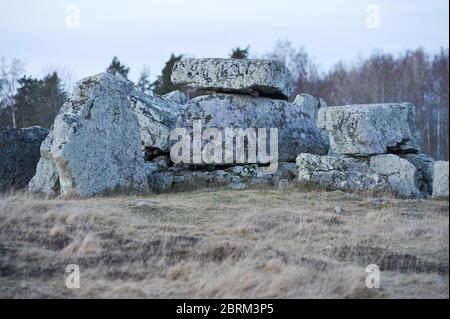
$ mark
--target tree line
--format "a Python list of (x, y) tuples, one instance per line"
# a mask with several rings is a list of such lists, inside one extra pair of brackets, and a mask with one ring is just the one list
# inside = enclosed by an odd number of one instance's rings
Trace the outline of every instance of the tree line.
[[(228, 57), (241, 59), (250, 58), (263, 58), (272, 59), (282, 62), (292, 71), (294, 91), (292, 97), (300, 93), (308, 93), (324, 99), (330, 105), (400, 102), (410, 102), (416, 105), (416, 120), (422, 137), (422, 151), (436, 159), (448, 160), (449, 144), (448, 132), (449, 106), (449, 48), (443, 49), (436, 53), (431, 53), (421, 49), (409, 50), (398, 55), (377, 51), (368, 57), (362, 58), (352, 64), (338, 63), (326, 72), (320, 72), (316, 62), (311, 58), (303, 47), (294, 47), (290, 41), (278, 41), (270, 52), (259, 56), (250, 54), (250, 48), (235, 47)], [(25, 76), (23, 64), (17, 58), (8, 63), (4, 59), (0, 59), (0, 127), (25, 127), (38, 125), (49, 128), (68, 94), (65, 83), (61, 79), (57, 71), (48, 73), (41, 79)], [(150, 81), (150, 70), (148, 66), (144, 66), (135, 85), (143, 92), (163, 95), (177, 89), (184, 91), (193, 97), (201, 93), (173, 84), (170, 80), (171, 71), (175, 63), (184, 56), (172, 54), (161, 71), (154, 81)], [(105, 70), (110, 73), (128, 78), (130, 69), (115, 56)]]

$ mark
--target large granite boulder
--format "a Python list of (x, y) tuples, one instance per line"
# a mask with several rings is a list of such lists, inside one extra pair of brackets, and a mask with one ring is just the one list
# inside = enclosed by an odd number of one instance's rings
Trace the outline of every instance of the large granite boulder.
[(449, 161), (435, 161), (433, 168), (433, 197), (438, 198), (445, 197), (449, 197)]
[(116, 191), (144, 191), (148, 189), (144, 167), (144, 160), (141, 149), (141, 139), (138, 119), (130, 108), (129, 95), (133, 90), (133, 84), (107, 73), (103, 73), (84, 79), (77, 83), (72, 94), (67, 100), (55, 120), (53, 132), (53, 141), (51, 145), (51, 152), (58, 171), (61, 193), (82, 196), (89, 196)]
[(66, 102), (55, 120), (54, 129), (41, 146), (41, 159), (38, 164), (36, 175), (30, 183), (28, 189), (33, 192), (44, 193), (51, 195), (72, 193), (82, 196), (88, 196), (118, 190), (127, 190), (140, 191), (147, 190), (147, 184), (144, 163), (144, 157), (150, 160), (154, 157), (169, 153), (169, 138), (171, 130), (176, 124), (179, 113), (180, 105), (160, 97), (147, 95), (138, 90), (128, 80), (106, 73), (102, 73), (84, 79), (77, 83), (73, 93)]
[(300, 154), (297, 158), (296, 162), (299, 169), (299, 181), (305, 183), (315, 185), (329, 189), (335, 190), (358, 191), (391, 192), (400, 197), (409, 198), (422, 196), (416, 185), (416, 168), (408, 161), (392, 154), (374, 156), (367, 160), (361, 158), (357, 158), (342, 156), (332, 156), (334, 155), (321, 156), (309, 154)]
[(287, 99), (291, 93), (291, 86), (292, 78), (289, 70), (282, 64), (278, 62), (269, 60), (237, 59), (229, 59), (207, 58), (199, 59), (190, 58), (183, 59), (175, 64), (172, 72), (171, 79), (174, 84), (186, 86), (203, 90), (209, 90), (219, 92), (258, 95), (273, 98)]
[(31, 127), (22, 129), (0, 128), (0, 191), (4, 191), (10, 189), (19, 189), (25, 187), (34, 175), (36, 170), (36, 166), (40, 157), (40, 146), (42, 142), (48, 134), (48, 129), (40, 127)]
[(298, 154), (305, 152), (322, 155), (327, 154), (328, 150), (328, 141), (321, 133), (312, 119), (301, 111), (298, 106), (283, 100), (278, 100), (262, 97), (255, 97), (244, 95), (218, 94), (195, 97), (182, 107), (181, 116), (178, 127), (192, 129), (194, 120), (201, 120), (202, 128), (217, 128), (223, 130), (227, 128), (240, 128), (244, 130), (250, 128), (265, 128), (268, 136), (271, 128), (278, 128), (278, 161), (283, 162), (294, 162)]
[(390, 104), (376, 104), (358, 105), (338, 106), (323, 108), (319, 109), (317, 125), (321, 128), (329, 132), (330, 146), (333, 152), (337, 154), (347, 155), (366, 156), (379, 154), (392, 153), (416, 152), (419, 150), (420, 138), (418, 130), (415, 123), (415, 106), (409, 103), (392, 103)]

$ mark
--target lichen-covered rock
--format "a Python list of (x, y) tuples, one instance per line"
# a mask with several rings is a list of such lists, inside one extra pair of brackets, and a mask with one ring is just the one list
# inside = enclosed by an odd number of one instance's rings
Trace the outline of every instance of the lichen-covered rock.
[(190, 58), (183, 59), (175, 64), (172, 72), (171, 79), (174, 84), (183, 85), (199, 89), (220, 92), (258, 95), (273, 98), (287, 99), (291, 93), (291, 86), (292, 78), (289, 70), (282, 64), (278, 62), (269, 60), (237, 59), (229, 59), (207, 58), (201, 59)]
[(264, 188), (277, 187), (281, 179), (289, 183), (296, 180), (297, 173), (293, 166), (296, 167), (294, 163), (279, 163), (279, 170), (273, 174), (260, 174), (259, 170), (257, 165), (241, 165), (224, 168), (204, 167), (197, 167), (185, 165), (176, 165), (166, 168), (153, 164), (146, 163), (147, 167), (146, 169), (150, 190), (155, 193), (189, 191), (206, 188), (232, 187), (229, 185), (240, 186), (244, 186), (244, 188)]
[(434, 160), (430, 156), (423, 154), (417, 154), (409, 153), (407, 154), (399, 154), (400, 157), (405, 159), (414, 165), (416, 169), (416, 173), (415, 176), (416, 180), (416, 184), (420, 191), (425, 195), (432, 195), (433, 171)]
[(163, 153), (169, 153), (170, 141), (169, 139), (171, 130), (175, 127), (180, 110), (180, 105), (158, 96), (153, 96), (147, 95), (137, 90), (133, 89), (128, 92), (129, 106), (137, 118), (139, 126), (140, 138), (142, 142), (142, 146), (150, 152), (156, 149)]
[(186, 104), (189, 100), (188, 96), (185, 93), (178, 90), (174, 90), (176, 91), (173, 91), (164, 95), (163, 94), (163, 98), (169, 101), (182, 105)]
[(300, 182), (335, 190), (352, 190), (356, 191), (371, 190), (376, 190), (381, 191), (386, 185), (386, 180), (381, 178), (380, 175), (370, 170), (368, 163), (365, 161), (347, 157), (333, 156), (322, 156), (305, 153), (301, 153), (296, 160), (299, 171), (299, 180)]
[[(29, 191), (50, 194), (58, 193), (61, 184), (61, 193), (73, 192), (84, 197), (120, 188), (146, 190), (146, 175), (140, 167), (145, 155), (149, 160), (153, 158), (169, 152), (169, 135), (179, 115), (179, 105), (161, 97), (144, 94), (138, 90), (128, 80), (103, 73), (85, 79), (79, 82), (55, 121), (55, 142), (51, 132), (41, 148), (42, 157), (38, 165), (37, 173), (29, 185)], [(91, 177), (81, 168), (85, 165), (89, 165), (89, 169), (94, 169), (96, 161), (103, 162), (98, 164), (99, 171)], [(74, 176), (67, 172), (66, 162), (72, 162), (71, 166)], [(135, 156), (133, 148), (139, 144), (139, 153)], [(56, 165), (55, 155), (60, 159), (62, 165)], [(64, 148), (64, 161), (61, 160), (62, 151), (60, 149)], [(59, 170), (64, 172), (61, 183)], [(86, 164), (81, 163), (84, 156), (87, 160)], [(78, 190), (76, 185), (81, 185), (82, 190)], [(70, 147), (66, 145), (69, 139), (71, 143)], [(79, 155), (76, 148), (81, 148)], [(112, 171), (106, 168), (111, 165)]]
[(417, 197), (421, 195), (416, 185), (416, 168), (408, 161), (392, 154), (374, 156), (367, 160), (356, 158), (341, 156), (331, 156), (333, 155), (322, 156), (307, 154), (300, 154), (297, 158), (296, 163), (299, 169), (299, 181), (335, 190), (352, 191), (378, 191), (391, 192), (400, 197)]
[(435, 161), (433, 168), (433, 197), (437, 198), (444, 197), (449, 197), (449, 161)]
[(55, 195), (59, 194), (59, 174), (52, 156), (51, 149), (51, 145), (53, 141), (53, 131), (50, 131), (46, 138), (42, 143), (40, 149), (41, 158), (40, 158), (36, 169), (36, 173), (28, 185), (28, 190), (32, 192), (43, 193), (49, 195)]
[(420, 138), (418, 130), (415, 123), (415, 107), (409, 103), (393, 103), (391, 104), (373, 104), (340, 106), (328, 107), (319, 109), (317, 125), (321, 128), (329, 132), (330, 146), (333, 152), (337, 154), (363, 156), (382, 154), (393, 152), (416, 152), (419, 150)]
[(304, 94), (301, 94), (297, 95), (293, 103), (296, 105), (298, 105), (301, 111), (308, 115), (316, 122), (317, 118), (317, 114), (318, 110), (322, 107), (326, 107), (327, 106), (326, 102), (322, 99), (318, 99), (309, 94), (302, 93)]
[(300, 111), (297, 105), (281, 100), (276, 100), (268, 98), (226, 94), (211, 94), (211, 95), (195, 97), (182, 107), (182, 113), (178, 127), (192, 128), (194, 120), (202, 120), (202, 128), (240, 128), (244, 129), (251, 128), (265, 128), (268, 136), (271, 128), (278, 128), (278, 161), (283, 162), (293, 162), (298, 154), (304, 152), (315, 154), (328, 154), (328, 142), (316, 126), (313, 120)]
[(0, 191), (4, 191), (8, 189), (19, 189), (27, 186), (28, 183), (35, 174), (37, 164), (40, 157), (40, 146), (48, 133), (47, 129), (40, 127), (29, 127), (31, 128), (18, 129), (0, 128)]
[(144, 159), (142, 155), (139, 123), (136, 116), (131, 110), (128, 98), (133, 89), (133, 84), (107, 73), (102, 73), (79, 81), (72, 94), (67, 100), (55, 120), (53, 132), (53, 142), (51, 146), (52, 155), (58, 171), (61, 193), (82, 196), (90, 196), (119, 190), (130, 191), (144, 191), (148, 189), (147, 181), (144, 169)]
[(414, 165), (405, 159), (403, 159), (393, 154), (388, 154), (384, 155), (378, 155), (370, 157), (370, 168), (375, 172), (386, 178), (389, 184), (389, 188), (398, 196), (408, 198), (420, 196), (420, 192), (416, 185), (416, 169)]

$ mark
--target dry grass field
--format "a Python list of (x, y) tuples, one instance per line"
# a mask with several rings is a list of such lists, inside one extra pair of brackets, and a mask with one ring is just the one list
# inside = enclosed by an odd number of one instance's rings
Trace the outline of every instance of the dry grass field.
[[(82, 200), (44, 199), (20, 193), (5, 195), (0, 198), (0, 298), (276, 298), (449, 298), (449, 200), (400, 200), (386, 196), (380, 197), (356, 195), (339, 192), (301, 191), (291, 187), (283, 192), (274, 190), (206, 190), (187, 193), (164, 194), (141, 197), (123, 196)], [(365, 288), (365, 267), (372, 263), (379, 265), (381, 272), (379, 289)], [(78, 264), (81, 272), (79, 289), (68, 289), (65, 285), (67, 264)], [(342, 212), (336, 212), (336, 206), (342, 207)]]

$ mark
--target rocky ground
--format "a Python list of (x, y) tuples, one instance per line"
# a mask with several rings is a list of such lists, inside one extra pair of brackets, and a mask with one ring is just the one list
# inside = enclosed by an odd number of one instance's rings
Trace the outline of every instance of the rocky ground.
[[(58, 297), (67, 298), (91, 297), (98, 298), (120, 297), (177, 298), (235, 298), (445, 298), (449, 298), (449, 200), (403, 200), (385, 196), (357, 195), (340, 192), (305, 191), (291, 187), (284, 191), (268, 190), (200, 190), (195, 192), (154, 195), (144, 197), (122, 196), (78, 200), (46, 199), (20, 193), (1, 195), (0, 202), (0, 298)], [(381, 289), (365, 289), (365, 267), (372, 263), (378, 264), (381, 270)], [(67, 264), (78, 264), (81, 272), (80, 289), (71, 290), (65, 287), (66, 268)]]

